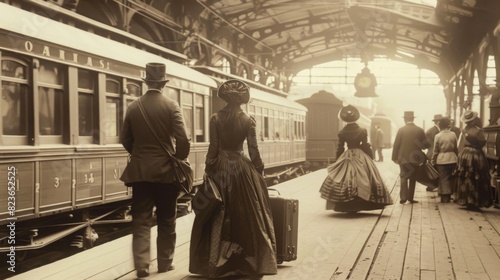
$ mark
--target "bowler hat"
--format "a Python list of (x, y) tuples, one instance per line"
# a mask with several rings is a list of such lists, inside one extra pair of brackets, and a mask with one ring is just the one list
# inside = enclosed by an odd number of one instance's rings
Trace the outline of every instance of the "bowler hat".
[(143, 80), (147, 82), (167, 82), (169, 81), (165, 79), (166, 73), (166, 65), (162, 63), (156, 63), (152, 62), (154, 63), (148, 63), (147, 62), (145, 72), (146, 70), (146, 76)]
[(220, 85), (217, 93), (218, 97), (219, 97), (227, 102), (233, 102), (237, 103), (242, 104), (248, 103), (250, 98), (250, 90), (249, 86), (245, 83), (239, 80), (232, 79), (226, 81)]
[(461, 121), (465, 123), (472, 121), (477, 118), (478, 114), (479, 113), (472, 111), (468, 110), (464, 112), (464, 113), (461, 117)]
[(434, 116), (433, 121), (435, 122), (439, 121), (443, 118), (442, 114), (437, 114), (435, 115)]
[(413, 111), (405, 111), (404, 114), (403, 118), (408, 119), (413, 119), (415, 118), (414, 113)]
[(359, 119), (360, 115), (359, 110), (353, 106), (351, 105), (347, 105), (340, 110), (339, 114), (339, 118), (345, 122), (353, 122)]

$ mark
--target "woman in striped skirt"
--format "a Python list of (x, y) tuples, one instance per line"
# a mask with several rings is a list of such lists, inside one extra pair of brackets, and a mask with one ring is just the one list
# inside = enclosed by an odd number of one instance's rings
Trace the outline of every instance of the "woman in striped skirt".
[[(328, 167), (328, 174), (320, 189), (321, 197), (327, 201), (327, 209), (332, 209), (339, 212), (355, 212), (367, 210), (383, 209), (385, 206), (393, 203), (389, 192), (385, 186), (378, 170), (373, 161), (370, 145), (367, 141), (367, 131), (356, 123), (360, 116), (359, 112), (355, 107), (348, 105), (339, 111), (339, 116), (343, 121), (347, 123), (344, 128), (340, 130), (338, 134), (339, 140), (337, 151), (337, 161)], [(347, 144), (347, 150), (345, 150), (344, 144)]]

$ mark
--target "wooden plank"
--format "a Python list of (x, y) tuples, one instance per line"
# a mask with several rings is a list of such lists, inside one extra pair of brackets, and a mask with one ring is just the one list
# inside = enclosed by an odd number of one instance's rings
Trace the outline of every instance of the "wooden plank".
[(411, 220), (409, 223), (408, 242), (406, 246), (406, 250), (404, 258), (404, 262), (402, 275), (403, 279), (420, 279), (420, 269), (421, 235), (422, 229), (421, 225), (422, 221), (422, 207), (425, 202), (424, 196), (421, 196), (420, 203), (412, 204), (411, 210)]
[(400, 205), (403, 209), (394, 244), (389, 257), (389, 264), (386, 269), (384, 275), (384, 279), (400, 279), (402, 275), (403, 268), (406, 251), (406, 248), (408, 244), (408, 240), (409, 230), (411, 220), (412, 204)]
[(431, 213), (436, 211), (434, 200), (432, 196), (428, 196), (422, 201), (421, 234), (420, 269), (424, 271), (435, 271), (435, 258), (434, 251), (433, 232), (433, 228), (431, 225)]
[(430, 217), (430, 222), (432, 230), (432, 241), (434, 245), (435, 276), (438, 279), (454, 279), (454, 274), (446, 235), (445, 234), (445, 230), (441, 213), (439, 210), (439, 205), (435, 199), (434, 203), (429, 205)]
[(340, 263), (335, 271), (334, 275), (329, 279), (334, 280), (332, 279), (339, 280), (348, 279), (349, 275), (362, 251), (375, 226), (378, 221), (380, 214), (381, 210), (376, 211), (370, 211), (372, 215), (367, 218), (366, 222), (353, 241), (347, 252), (345, 256)]
[(394, 209), (394, 205), (392, 205), (387, 207), (383, 210), (382, 214), (369, 238), (362, 251), (358, 259), (349, 276), (349, 279), (366, 279), (369, 271), (375, 259), (376, 253), (378, 252), (378, 248), (384, 239), (385, 235), (385, 231), (393, 209)]
[(445, 232), (447, 238), (452, 264), (454, 273), (457, 280), (467, 279), (471, 279), (468, 273), (467, 263), (463, 254), (462, 253), (461, 242), (459, 234), (456, 231), (464, 230), (459, 228), (455, 228), (454, 223), (458, 222), (454, 217), (454, 211), (462, 211), (455, 208), (450, 204), (441, 204), (439, 207), (442, 218), (442, 222), (444, 226)]

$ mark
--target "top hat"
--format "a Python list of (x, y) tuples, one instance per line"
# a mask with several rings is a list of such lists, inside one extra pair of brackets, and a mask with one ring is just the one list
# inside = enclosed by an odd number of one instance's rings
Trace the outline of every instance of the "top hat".
[(143, 80), (147, 82), (167, 82), (170, 81), (165, 79), (166, 75), (166, 68), (165, 64), (161, 63), (148, 63), (147, 62), (145, 72), (146, 70), (146, 76)]
[(408, 119), (413, 119), (415, 118), (414, 113), (413, 111), (405, 111), (404, 114), (403, 118)]
[(435, 122), (439, 121), (443, 118), (442, 114), (437, 114), (435, 115), (434, 116), (433, 121)]
[(339, 111), (339, 118), (345, 122), (353, 122), (359, 119), (360, 115), (358, 109), (351, 105), (348, 105), (344, 107)]
[(249, 102), (250, 96), (250, 90), (249, 86), (245, 83), (239, 80), (232, 79), (226, 81), (220, 85), (217, 93), (218, 97), (219, 97), (227, 102), (235, 102), (240, 104), (244, 104)]
[(465, 123), (467, 123), (476, 119), (478, 115), (478, 113), (473, 111), (468, 110), (464, 112), (464, 113), (461, 117), (461, 121)]

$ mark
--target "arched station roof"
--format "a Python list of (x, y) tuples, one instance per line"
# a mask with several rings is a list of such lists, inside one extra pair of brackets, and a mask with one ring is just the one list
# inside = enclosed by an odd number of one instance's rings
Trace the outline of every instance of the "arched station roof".
[(435, 72), (443, 79), (447, 79), (454, 74), (480, 42), (487, 32), (492, 32), (500, 16), (500, 1), (492, 0), (290, 0), (196, 0), (203, 6), (204, 12), (214, 17), (213, 34), (218, 37), (230, 30), (238, 39), (239, 48), (246, 53), (257, 53), (272, 60), (274, 66), (288, 73), (296, 73), (301, 70), (323, 62), (341, 59), (346, 56), (356, 56), (367, 61), (378, 55), (384, 55), (393, 59), (414, 64), (419, 67), (429, 69)]

